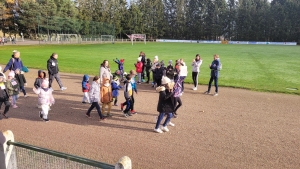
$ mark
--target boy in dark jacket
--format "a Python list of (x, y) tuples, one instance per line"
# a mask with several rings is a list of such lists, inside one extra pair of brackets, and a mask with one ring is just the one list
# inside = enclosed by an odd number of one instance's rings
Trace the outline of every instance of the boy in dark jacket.
[(4, 81), (4, 77), (2, 73), (0, 73), (0, 109), (1, 109), (3, 102), (5, 106), (5, 109), (2, 114), (5, 118), (8, 118), (8, 116), (6, 115), (9, 110), (11, 103), (10, 105), (9, 99), (9, 95), (7, 90), (6, 83)]
[[(153, 72), (154, 76), (154, 81), (157, 86), (160, 86), (161, 85), (161, 81), (163, 74), (163, 69), (161, 68), (159, 62), (156, 66), (156, 70), (155, 68)], [(153, 85), (152, 87), (154, 87)]]
[(27, 86), (27, 84), (24, 74), (22, 73), (21, 72), (19, 69), (16, 69), (15, 72), (15, 78), (18, 82), (20, 87), (20, 89), (23, 93), (25, 98), (26, 97), (27, 97), (25, 89), (24, 85), (25, 86)]
[(60, 79), (59, 72), (58, 64), (57, 57), (58, 59), (58, 54), (54, 53), (50, 56), (50, 57), (48, 61), (47, 62), (47, 67), (49, 75), (49, 88), (53, 87), (52, 86), (53, 78), (55, 78), (59, 85), (60, 89), (60, 90), (64, 90), (68, 88), (64, 87), (63, 86), (63, 85)]
[(145, 70), (146, 69), (147, 82), (145, 83), (149, 83), (150, 79), (150, 73), (152, 65), (151, 61), (148, 57), (146, 60)]

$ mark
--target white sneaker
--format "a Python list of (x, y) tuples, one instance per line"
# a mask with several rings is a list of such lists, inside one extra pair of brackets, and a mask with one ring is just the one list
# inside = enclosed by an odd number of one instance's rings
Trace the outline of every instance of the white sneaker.
[(168, 130), (167, 126), (163, 127), (160, 129), (165, 132), (169, 132), (169, 128)]
[(159, 133), (163, 133), (163, 132), (159, 127), (158, 129), (154, 129), (155, 132)]
[(197, 90), (196, 86), (195, 88), (194, 86), (193, 90)]
[(218, 96), (218, 93), (216, 93), (212, 96)]
[(170, 122), (168, 124), (169, 126), (173, 126), (174, 128), (175, 124), (171, 122)]
[(62, 91), (67, 89), (67, 87), (61, 87), (61, 89)]

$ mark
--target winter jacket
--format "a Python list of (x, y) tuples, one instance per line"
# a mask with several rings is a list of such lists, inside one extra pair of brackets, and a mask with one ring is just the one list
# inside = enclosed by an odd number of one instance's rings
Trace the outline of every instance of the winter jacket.
[(7, 88), (10, 96), (14, 95), (18, 95), (19, 93), (19, 89), (20, 87), (17, 80), (14, 78), (13, 79), (7, 80)]
[(200, 67), (202, 63), (202, 60), (198, 60), (200, 61), (196, 61), (192, 63), (192, 72), (200, 72)]
[(150, 72), (152, 65), (151, 61), (149, 60), (151, 59), (147, 59), (146, 66), (145, 64), (146, 72)]
[(6, 86), (7, 86), (7, 83), (5, 82), (1, 82), (0, 85), (0, 102), (8, 101), (9, 99), (9, 93)]
[(127, 81), (123, 82), (125, 83), (124, 88), (124, 96), (126, 100), (129, 99), (131, 98), (129, 97), (131, 97), (133, 93), (131, 83)]
[(153, 71), (154, 79), (161, 79), (163, 75), (163, 68), (157, 68)]
[(53, 75), (58, 73), (59, 71), (57, 58), (56, 60), (55, 58), (51, 56), (47, 62), (47, 67), (49, 74)]
[[(34, 83), (34, 86), (37, 90), (40, 86), (41, 88), (41, 85), (43, 81), (46, 77), (46, 72), (42, 71), (43, 70), (39, 70), (38, 73), (38, 79), (37, 77)], [(40, 75), (40, 73), (43, 72), (44, 76), (43, 79)]]
[(220, 63), (219, 59), (215, 59), (217, 60), (213, 60), (211, 66), (210, 65), (211, 72), (211, 76), (214, 77), (219, 77)]
[(113, 101), (112, 95), (112, 91), (110, 83), (105, 83), (107, 84), (103, 84), (101, 87), (101, 92), (100, 90), (101, 96), (101, 102), (104, 103), (109, 103)]
[(138, 62), (135, 64), (136, 70), (137, 73), (142, 73), (143, 71), (143, 63), (142, 62)]
[(111, 83), (112, 91), (112, 95), (113, 97), (117, 97), (119, 94), (119, 90), (123, 87), (121, 86), (120, 86), (118, 81), (114, 81), (114, 79)]
[(38, 94), (38, 104), (41, 105), (51, 105), (55, 103), (55, 101), (53, 97), (52, 92), (53, 90), (49, 88), (41, 88), (41, 87), (33, 91), (37, 94)]
[(174, 94), (173, 92), (169, 92), (169, 91), (164, 88), (166, 87), (160, 86), (156, 88), (156, 92), (157, 90), (159, 93), (159, 99), (157, 107), (157, 111), (161, 113), (163, 112), (164, 113), (169, 113), (174, 112), (175, 107), (174, 104)]
[(100, 85), (95, 81), (93, 81), (89, 92), (90, 100), (92, 102), (99, 102), (100, 100)]
[(88, 75), (84, 75), (83, 77), (82, 84), (82, 91), (84, 92), (88, 92), (90, 88), (89, 81), (89, 76)]
[(20, 86), (24, 86), (25, 83), (27, 83), (25, 78), (24, 74), (15, 74), (15, 78), (19, 83)]
[(13, 54), (12, 57), (7, 64), (3, 71), (5, 73), (8, 69), (14, 71), (17, 69), (22, 70), (23, 64), (21, 58), (14, 58)]

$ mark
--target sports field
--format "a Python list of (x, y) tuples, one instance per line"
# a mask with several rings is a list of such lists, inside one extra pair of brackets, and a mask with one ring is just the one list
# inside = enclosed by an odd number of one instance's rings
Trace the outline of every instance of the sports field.
[[(160, 60), (164, 60), (166, 64), (171, 59), (174, 63), (176, 59), (183, 58), (188, 66), (198, 52), (203, 60), (199, 81), (200, 84), (208, 84), (210, 73), (208, 66), (213, 59), (213, 54), (219, 54), (220, 56), (223, 68), (220, 75), (219, 84), (221, 86), (235, 87), (261, 91), (280, 92), (285, 93), (300, 94), (300, 79), (298, 74), (300, 71), (300, 46), (282, 46), (260, 45), (233, 45), (211, 44), (164, 43), (149, 43), (145, 44), (139, 43), (133, 45), (126, 43), (124, 44), (100, 44), (78, 45), (47, 45), (25, 46), (4, 46), (0, 48), (1, 55), (0, 60), (0, 64), (6, 64), (10, 57), (12, 50), (19, 50), (24, 64), (30, 68), (45, 69), (47, 60), (53, 51), (59, 54), (60, 71), (64, 72), (84, 74), (98, 74), (99, 64), (105, 59), (110, 61), (112, 70), (116, 70), (118, 65), (113, 62), (114, 58), (125, 58), (125, 70), (134, 69), (134, 65), (140, 51), (144, 51), (149, 58), (153, 59), (155, 55), (158, 55)], [(191, 76), (188, 76), (186, 82), (191, 82)], [(191, 73), (191, 67), (189, 69)]]

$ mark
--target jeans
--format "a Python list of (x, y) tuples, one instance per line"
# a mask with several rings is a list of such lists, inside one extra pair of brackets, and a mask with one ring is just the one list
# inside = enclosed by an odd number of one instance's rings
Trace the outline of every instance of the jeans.
[(98, 102), (93, 102), (89, 109), (88, 110), (86, 114), (89, 116), (90, 116), (90, 112), (96, 107), (98, 114), (102, 120), (103, 116), (101, 113), (100, 106)]
[(132, 100), (130, 99), (126, 99), (126, 101), (122, 104), (125, 105), (126, 105), (126, 107), (124, 111), (124, 113), (128, 113), (132, 105)]
[(215, 88), (215, 92), (218, 93), (218, 77), (214, 76), (211, 76), (208, 87), (208, 92), (210, 92), (212, 81), (214, 81)]
[(18, 95), (12, 95), (12, 105), (16, 105), (16, 101), (18, 100)]
[(173, 116), (172, 112), (170, 113), (159, 112), (161, 113), (159, 114), (155, 128), (156, 129), (158, 129), (160, 124), (163, 119), (166, 113), (167, 115), (167, 117), (164, 123), (163, 122), (163, 127), (167, 126), (167, 124), (168, 124), (170, 120)]
[(23, 93), (25, 97), (26, 93), (24, 86), (20, 86), (20, 89)]

